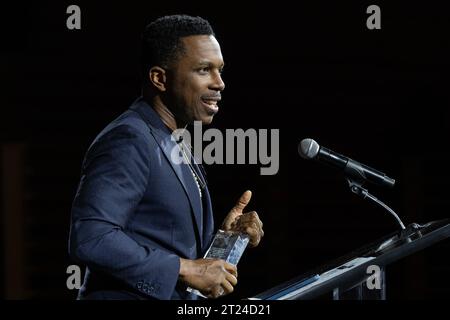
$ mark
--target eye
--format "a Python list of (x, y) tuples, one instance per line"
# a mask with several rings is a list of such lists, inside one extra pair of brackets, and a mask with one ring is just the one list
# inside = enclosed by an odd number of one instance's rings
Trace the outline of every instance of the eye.
[(199, 68), (198, 71), (198, 72), (202, 74), (206, 74), (210, 72), (210, 67), (201, 67), (203, 68)]

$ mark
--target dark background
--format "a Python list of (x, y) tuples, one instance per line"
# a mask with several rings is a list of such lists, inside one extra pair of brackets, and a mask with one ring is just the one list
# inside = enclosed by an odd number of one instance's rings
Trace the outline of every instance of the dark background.
[[(341, 174), (333, 169), (300, 159), (296, 149), (301, 138), (312, 137), (321, 144), (382, 171), (398, 181), (392, 190), (370, 188), (372, 192), (396, 210), (406, 224), (447, 218), (450, 201), (447, 196), (449, 103), (448, 59), (450, 55), (448, 10), (439, 4), (399, 2), (395, 5), (376, 2), (273, 2), (266, 4), (258, 1), (233, 4), (189, 1), (169, 2), (47, 2), (40, 1), (33, 4), (2, 5), (0, 57), (1, 74), (0, 117), (1, 264), (0, 293), (7, 299), (73, 299), (77, 293), (66, 288), (66, 267), (73, 263), (66, 254), (71, 203), (77, 187), (84, 152), (99, 131), (129, 106), (140, 93), (140, 34), (146, 24), (164, 14), (183, 13), (202, 16), (212, 22), (227, 65), (223, 76), (226, 84), (220, 111), (211, 127), (280, 129), (280, 169), (276, 176), (259, 176), (259, 165), (213, 165), (206, 168), (217, 221), (220, 222), (242, 192), (250, 188), (254, 193), (249, 209), (257, 210), (264, 223), (265, 237), (257, 249), (247, 250), (239, 265), (239, 283), (231, 298), (251, 296), (347, 253), (396, 230), (398, 226), (391, 216), (377, 207), (351, 194)], [(450, 298), (449, 240), (398, 262), (388, 269), (388, 299)], [(368, 30), (366, 9), (372, 3), (381, 7), (382, 30)], [(81, 6), (81, 30), (68, 30), (66, 9), (71, 3)]]

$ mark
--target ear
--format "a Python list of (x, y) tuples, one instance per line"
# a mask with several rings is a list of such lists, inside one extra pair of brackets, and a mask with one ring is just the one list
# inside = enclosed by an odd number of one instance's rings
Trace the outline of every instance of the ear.
[(166, 83), (167, 79), (166, 72), (163, 68), (157, 66), (153, 66), (149, 71), (149, 79), (151, 84), (158, 90), (163, 92), (166, 91)]

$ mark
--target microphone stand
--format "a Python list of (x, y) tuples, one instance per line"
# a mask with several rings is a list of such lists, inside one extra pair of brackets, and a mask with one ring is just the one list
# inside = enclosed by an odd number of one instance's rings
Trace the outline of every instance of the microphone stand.
[(406, 229), (403, 223), (396, 213), (389, 207), (384, 203), (368, 192), (368, 190), (362, 187), (362, 184), (355, 181), (349, 178), (347, 178), (348, 183), (350, 188), (352, 192), (360, 196), (364, 199), (368, 198), (377, 204), (385, 209), (391, 214), (393, 215), (402, 229), (402, 231)]
[[(409, 238), (414, 233), (420, 230), (423, 226), (416, 223), (412, 223), (406, 227), (405, 226), (397, 214), (391, 208), (371, 194), (369, 193), (367, 189), (363, 188), (362, 183), (355, 180), (347, 177), (346, 179), (349, 185), (351, 192), (363, 198), (364, 199), (368, 199), (380, 206), (389, 212), (395, 218), (397, 222), (400, 226), (402, 230), (401, 231), (400, 238)], [(420, 231), (419, 234), (420, 236)]]

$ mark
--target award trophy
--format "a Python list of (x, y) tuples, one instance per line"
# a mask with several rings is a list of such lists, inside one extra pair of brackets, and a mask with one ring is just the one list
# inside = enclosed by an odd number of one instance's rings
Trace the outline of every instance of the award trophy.
[[(211, 244), (204, 257), (206, 259), (222, 259), (231, 264), (235, 266), (237, 265), (249, 241), (248, 235), (240, 233), (231, 232), (227, 232), (222, 230), (218, 230)], [(188, 291), (205, 298), (207, 298), (198, 291), (197, 289), (187, 288)]]

